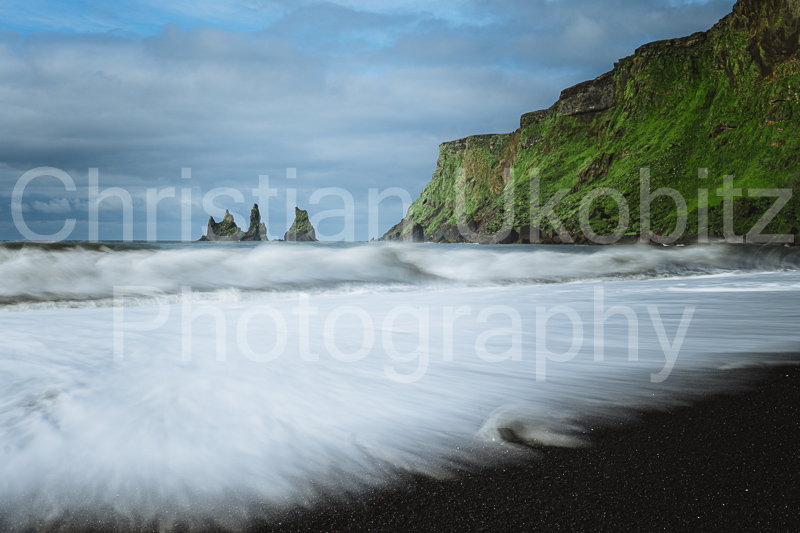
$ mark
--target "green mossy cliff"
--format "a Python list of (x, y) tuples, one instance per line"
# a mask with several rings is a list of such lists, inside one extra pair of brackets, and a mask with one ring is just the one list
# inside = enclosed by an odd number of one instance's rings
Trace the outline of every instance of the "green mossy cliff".
[[(532, 184), (538, 184), (541, 206), (564, 189), (566, 194), (553, 209), (575, 242), (587, 242), (580, 224), (580, 207), (587, 195), (605, 186), (620, 192), (628, 204), (631, 218), (621, 242), (629, 241), (641, 233), (640, 220), (641, 168), (649, 168), (651, 190), (667, 187), (677, 190), (687, 202), (688, 222), (681, 238), (688, 240), (698, 233), (698, 212), (702, 220), (702, 190), (708, 190), (708, 227), (711, 235), (723, 235), (723, 198), (717, 194), (726, 175), (733, 175), (733, 185), (744, 193), (733, 202), (734, 233), (745, 236), (775, 202), (775, 198), (747, 196), (750, 189), (798, 189), (800, 178), (800, 0), (739, 0), (731, 13), (709, 30), (688, 37), (649, 43), (615, 65), (613, 71), (564, 91), (552, 108), (523, 115), (518, 130), (510, 134), (474, 136), (442, 144), (435, 174), (402, 222), (387, 232), (382, 240), (423, 240), (439, 242), (526, 242), (530, 240)], [(584, 213), (596, 235), (610, 235), (621, 226), (616, 200), (601, 195)], [(762, 233), (800, 235), (800, 196), (797, 192)], [(660, 196), (651, 205), (652, 232), (663, 236), (675, 231), (679, 216), (674, 200)], [(536, 221), (544, 242), (562, 242), (552, 224), (546, 218)]]

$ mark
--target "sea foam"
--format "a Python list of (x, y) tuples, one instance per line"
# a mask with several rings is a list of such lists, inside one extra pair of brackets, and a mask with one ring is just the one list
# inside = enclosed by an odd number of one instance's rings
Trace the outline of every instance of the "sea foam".
[(115, 286), (139, 287), (143, 297), (157, 293), (172, 296), (183, 294), (185, 286), (212, 299), (243, 299), (253, 292), (377, 290), (544, 283), (605, 279), (632, 279), (755, 271), (794, 270), (800, 267), (800, 253), (797, 249), (718, 245), (705, 247), (661, 248), (646, 246), (605, 247), (523, 246), (497, 247), (387, 244), (361, 245), (262, 243), (255, 245), (106, 245), (94, 243), (0, 243), (0, 305), (82, 305), (111, 305)]
[[(0, 313), (3, 340), (0, 356), (0, 529), (24, 529), (36, 525), (80, 529), (93, 524), (124, 529), (217, 526), (237, 529), (255, 517), (270, 519), (286, 507), (314, 505), (323, 494), (340, 496), (391, 483), (404, 471), (444, 477), (487, 461), (531, 459), (531, 446), (590, 446), (592, 429), (625, 417), (634, 408), (659, 408), (692, 400), (699, 394), (732, 388), (727, 369), (792, 360), (798, 344), (800, 274), (786, 255), (755, 259), (723, 247), (666, 251), (650, 248), (599, 249), (586, 252), (500, 250), (480, 247), (368, 246), (342, 248), (270, 245), (250, 248), (154, 249), (9, 248), (0, 267), (3, 291), (11, 298), (108, 298), (116, 284), (151, 286), (177, 298), (155, 300), (133, 290), (134, 307), (29, 309)], [(620, 314), (604, 322), (603, 356), (598, 358), (596, 324), (598, 289), (603, 293), (603, 310), (625, 305), (635, 315), (639, 349), (634, 357), (629, 350), (631, 322)], [(579, 348), (571, 358), (542, 357), (542, 349), (560, 355), (572, 347), (577, 328), (567, 314), (554, 315), (540, 328), (543, 312), (572, 309), (582, 325)], [(251, 295), (245, 300), (196, 299), (186, 286), (208, 291), (233, 287)], [(664, 369), (667, 349), (679, 346), (670, 377), (657, 384), (652, 377)], [(694, 308), (685, 336), (676, 344), (687, 308)]]

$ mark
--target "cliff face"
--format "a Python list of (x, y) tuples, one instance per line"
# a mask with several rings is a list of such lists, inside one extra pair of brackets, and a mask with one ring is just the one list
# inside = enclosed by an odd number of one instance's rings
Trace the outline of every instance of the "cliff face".
[[(616, 64), (611, 72), (563, 91), (560, 98), (550, 109), (523, 115), (517, 132), (501, 135), (482, 135), (442, 144), (434, 177), (411, 207), (405, 219), (382, 238), (386, 240), (425, 240), (439, 242), (528, 242), (531, 219), (532, 184), (538, 184), (541, 205), (563, 190), (565, 194), (553, 210), (575, 241), (584, 242), (578, 208), (586, 195), (604, 186), (620, 192), (631, 213), (626, 235), (639, 235), (640, 168), (649, 168), (652, 191), (665, 186), (677, 190), (686, 201), (689, 221), (684, 236), (697, 233), (700, 189), (708, 190), (710, 234), (723, 234), (722, 197), (716, 195), (725, 175), (734, 175), (734, 187), (743, 189), (743, 197), (734, 200), (734, 230), (739, 236), (747, 233), (776, 200), (771, 197), (748, 197), (748, 189), (796, 188), (800, 178), (800, 0), (739, 0), (732, 12), (710, 30), (687, 37), (646, 44)], [(618, 229), (619, 215), (616, 201), (608, 196), (593, 201), (587, 215), (593, 232), (606, 236)], [(796, 194), (762, 233), (800, 235), (800, 202)], [(651, 205), (652, 231), (662, 236), (674, 231), (678, 217), (675, 201), (661, 197)], [(556, 229), (547, 219), (537, 222), (545, 242), (560, 242)]]

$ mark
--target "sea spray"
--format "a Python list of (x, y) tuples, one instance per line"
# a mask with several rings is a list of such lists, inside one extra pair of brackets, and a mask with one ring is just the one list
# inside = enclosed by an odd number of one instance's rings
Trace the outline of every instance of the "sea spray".
[(533, 246), (492, 247), (439, 245), (343, 244), (311, 245), (280, 243), (201, 245), (194, 244), (138, 245), (82, 243), (0, 243), (0, 306), (85, 306), (112, 305), (114, 286), (150, 286), (178, 302), (185, 286), (209, 299), (247, 299), (253, 292), (395, 290), (549, 283), (620, 279), (629, 279), (759, 271), (792, 270), (800, 269), (800, 251), (795, 248), (715, 245), (678, 248), (643, 246), (605, 247)]
[[(285, 507), (313, 505), (321, 499), (386, 485), (408, 472), (445, 477), (473, 464), (530, 457), (529, 445), (591, 445), (591, 428), (626, 417), (631, 408), (660, 408), (733, 386), (724, 369), (786, 360), (798, 347), (800, 276), (791, 250), (705, 247), (666, 250), (644, 247), (572, 250), (418, 246), (276, 246), (243, 247), (49, 248), (37, 246), (4, 249), (2, 288), (10, 298), (103, 299), (111, 307), (115, 286), (143, 286), (115, 324), (116, 307), (35, 309), (0, 313), (3, 342), (0, 348), (0, 521), (3, 529), (67, 526), (77, 530), (91, 525), (129, 529), (217, 526), (236, 529), (254, 518), (272, 519)], [(536, 310), (560, 307), (572, 308), (585, 327), (578, 352), (566, 361), (547, 360), (545, 380), (537, 381)], [(656, 306), (670, 344), (675, 339), (686, 307), (696, 307), (668, 380), (655, 384), (650, 377), (664, 368), (666, 357), (647, 307)], [(595, 351), (595, 297), (602, 286), (605, 308), (627, 306), (638, 318), (638, 348), (635, 359), (629, 349), (630, 322), (622, 315), (605, 321), (602, 360)], [(547, 349), (563, 355), (574, 341), (571, 321), (554, 317), (547, 324)], [(513, 311), (519, 315), (519, 357), (515, 356)], [(215, 298), (233, 286), (245, 299)], [(308, 308), (305, 327), (298, 312), (304, 297)], [(422, 368), (418, 380), (402, 381), (392, 376), (413, 376)], [(114, 337), (120, 333), (123, 342), (117, 354)], [(182, 351), (188, 335), (193, 349)]]

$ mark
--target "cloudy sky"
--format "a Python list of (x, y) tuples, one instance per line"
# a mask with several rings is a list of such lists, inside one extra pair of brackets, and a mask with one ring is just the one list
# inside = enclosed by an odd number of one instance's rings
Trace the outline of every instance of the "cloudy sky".
[[(219, 218), (227, 207), (244, 227), (251, 203), (258, 202), (273, 238), (287, 230), (287, 204), (308, 208), (322, 238), (366, 239), (383, 233), (403, 216), (400, 198), (385, 199), (370, 219), (369, 189), (401, 188), (415, 199), (434, 172), (439, 143), (473, 134), (513, 132), (522, 113), (551, 106), (563, 88), (601, 74), (644, 42), (706, 30), (731, 10), (734, 0), (455, 0), (390, 2), (386, 0), (282, 0), (64, 1), (0, 0), (0, 240), (56, 235), (76, 240), (89, 238), (90, 168), (97, 168), (97, 192), (130, 194), (133, 239), (199, 239), (210, 214)], [(97, 204), (100, 239), (123, 239), (124, 202), (113, 196)], [(352, 196), (354, 219), (339, 216)], [(55, 177), (38, 167), (59, 169)]]

